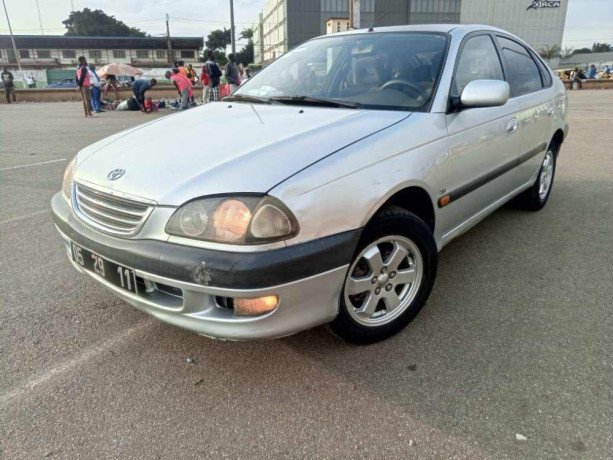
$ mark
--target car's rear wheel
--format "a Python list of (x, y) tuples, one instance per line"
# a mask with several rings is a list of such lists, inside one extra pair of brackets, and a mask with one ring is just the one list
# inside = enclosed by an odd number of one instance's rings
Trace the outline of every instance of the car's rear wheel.
[(386, 339), (404, 328), (419, 312), (427, 300), (435, 279), (437, 263), (437, 249), (431, 231), (423, 221), (413, 214), (401, 208), (389, 207), (380, 214), (365, 228), (355, 255), (350, 266), (341, 294), (339, 314), (330, 325), (334, 333), (347, 341), (363, 344), (371, 343)]
[(532, 211), (537, 211), (543, 208), (547, 202), (552, 190), (556, 167), (556, 161), (557, 145), (551, 145), (548, 149), (545, 155), (539, 171), (537, 179), (531, 188), (528, 189), (518, 196), (517, 202), (521, 208)]

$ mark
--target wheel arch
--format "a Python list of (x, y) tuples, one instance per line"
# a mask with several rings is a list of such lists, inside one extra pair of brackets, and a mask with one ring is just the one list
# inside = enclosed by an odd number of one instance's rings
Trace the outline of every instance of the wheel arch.
[(557, 156), (558, 153), (561, 146), (564, 141), (564, 136), (565, 138), (564, 132), (562, 129), (558, 128), (553, 135), (549, 145), (551, 146), (555, 145), (556, 146), (555, 155)]
[(425, 188), (418, 185), (410, 185), (396, 190), (381, 203), (372, 210), (367, 219), (367, 224), (371, 220), (383, 209), (388, 206), (397, 206), (411, 212), (424, 221), (433, 234), (435, 230), (436, 218), (434, 204), (430, 195)]

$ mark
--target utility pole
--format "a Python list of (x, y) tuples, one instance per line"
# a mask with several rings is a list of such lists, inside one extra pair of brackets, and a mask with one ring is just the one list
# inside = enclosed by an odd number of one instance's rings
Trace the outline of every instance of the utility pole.
[(35, 0), (37, 10), (38, 14), (39, 24), (42, 36), (43, 35), (45, 35), (42, 19), (42, 17), (40, 7), (39, 0)]
[(167, 46), (167, 56), (168, 62), (171, 66), (172, 65), (174, 60), (173, 61), (172, 50), (171, 41), (169, 27), (169, 15), (170, 14), (166, 13), (166, 26)]
[(349, 0), (349, 17), (350, 27), (354, 29), (359, 29), (361, 20), (360, 15), (360, 0)]
[(230, 0), (230, 5), (231, 27), (231, 45), (232, 53), (235, 57), (236, 56), (236, 52), (235, 33), (234, 12), (233, 0)]
[(15, 55), (16, 60), (18, 67), (18, 69), (21, 71), (20, 59), (19, 55), (14, 38), (14, 37), (6, 6), (5, 0), (2, 0), (3, 5), (7, 22), (9, 29), (10, 34), (13, 48)]

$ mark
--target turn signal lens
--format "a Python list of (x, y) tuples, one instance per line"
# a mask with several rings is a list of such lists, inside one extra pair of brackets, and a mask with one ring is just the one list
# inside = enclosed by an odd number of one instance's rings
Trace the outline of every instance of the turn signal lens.
[(70, 201), (71, 197), (71, 188), (74, 174), (76, 167), (76, 156), (67, 166), (64, 172), (63, 177), (62, 190), (65, 197)]
[(237, 316), (256, 316), (270, 312), (277, 308), (279, 301), (278, 297), (275, 295), (267, 296), (255, 298), (234, 298), (234, 311)]
[(215, 211), (213, 217), (213, 224), (218, 241), (233, 242), (243, 240), (247, 232), (248, 227), (251, 220), (251, 213), (248, 207), (240, 201), (235, 199), (230, 199), (223, 202)]

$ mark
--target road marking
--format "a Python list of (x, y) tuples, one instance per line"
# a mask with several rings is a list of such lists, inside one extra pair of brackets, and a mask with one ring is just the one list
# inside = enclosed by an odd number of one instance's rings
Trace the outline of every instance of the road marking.
[(41, 162), (37, 163), (20, 165), (2, 168), (0, 168), (0, 171), (3, 171), (17, 169), (48, 164), (53, 163), (59, 162), (66, 161), (65, 157), (60, 159), (58, 159)]
[(41, 210), (24, 215), (0, 221), (0, 224), (3, 224), (20, 220), (48, 213), (50, 211), (48, 210)]
[(0, 405), (5, 405), (15, 398), (19, 398), (25, 395), (30, 391), (43, 384), (55, 377), (70, 371), (77, 367), (82, 365), (104, 353), (135, 335), (144, 331), (158, 322), (148, 319), (143, 322), (136, 325), (128, 329), (124, 332), (103, 342), (99, 345), (90, 348), (78, 356), (68, 360), (53, 368), (31, 378), (24, 384), (10, 391), (5, 392), (0, 398)]

